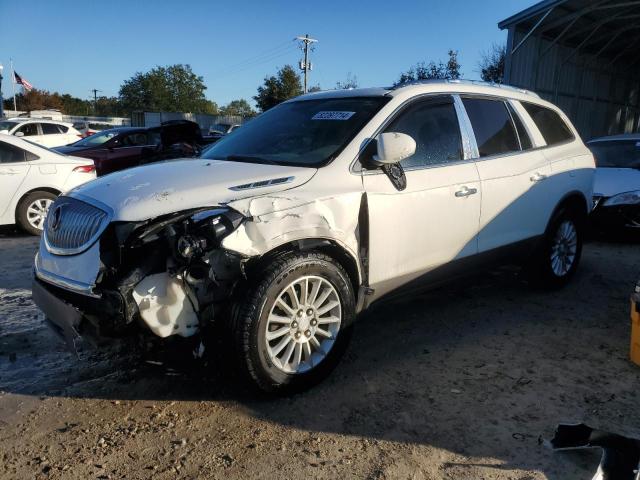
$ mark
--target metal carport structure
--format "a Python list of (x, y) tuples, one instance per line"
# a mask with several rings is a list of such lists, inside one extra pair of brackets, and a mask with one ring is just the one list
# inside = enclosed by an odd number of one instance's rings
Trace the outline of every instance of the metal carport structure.
[(602, 135), (640, 131), (640, 0), (544, 0), (498, 23), (499, 29), (508, 29), (504, 83), (532, 90), (556, 104), (571, 118), (585, 140)]

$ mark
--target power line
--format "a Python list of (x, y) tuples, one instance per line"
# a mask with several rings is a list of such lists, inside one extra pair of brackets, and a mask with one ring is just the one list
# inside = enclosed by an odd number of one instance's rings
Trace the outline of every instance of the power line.
[(304, 93), (307, 93), (308, 89), (308, 71), (312, 70), (312, 65), (309, 59), (309, 45), (318, 42), (318, 40), (312, 38), (311, 39), (307, 33), (304, 37), (300, 36), (296, 37), (296, 39), (301, 41), (303, 45), (302, 46), (304, 53), (304, 60), (300, 62), (300, 68), (304, 73)]
[(234, 71), (240, 69), (250, 68), (256, 65), (291, 52), (296, 47), (291, 41), (287, 41), (269, 49), (265, 50), (258, 54), (247, 58), (239, 62), (230, 65), (220, 70), (220, 74), (223, 75), (231, 71)]

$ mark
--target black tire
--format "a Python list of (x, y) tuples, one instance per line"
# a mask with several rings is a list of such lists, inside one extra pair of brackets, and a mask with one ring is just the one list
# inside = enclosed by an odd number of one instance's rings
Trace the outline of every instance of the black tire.
[(47, 191), (34, 191), (25, 196), (19, 203), (16, 210), (16, 221), (19, 227), (26, 232), (32, 235), (39, 235), (42, 233), (42, 229), (35, 228), (29, 221), (27, 209), (30, 205), (39, 200), (44, 200), (55, 201), (58, 195)]
[[(550, 290), (558, 289), (567, 285), (577, 270), (580, 261), (586, 227), (586, 215), (581, 213), (577, 208), (563, 207), (556, 212), (550, 221), (540, 245), (530, 260), (526, 270), (527, 276), (531, 284), (538, 288)], [(559, 231), (567, 221), (575, 228), (576, 239), (575, 254), (569, 268), (561, 274), (554, 270), (552, 256), (553, 247), (556, 243), (556, 237)]]
[[(293, 252), (277, 257), (257, 274), (254, 282), (246, 288), (233, 309), (230, 333), (241, 373), (249, 383), (268, 393), (288, 394), (303, 390), (316, 384), (326, 377), (335, 367), (343, 355), (351, 337), (353, 320), (355, 316), (355, 297), (353, 287), (344, 268), (327, 255), (313, 251), (306, 252)], [(282, 290), (293, 281), (308, 275), (318, 276), (329, 282), (334, 289), (341, 303), (342, 320), (332, 347), (322, 361), (308, 371), (301, 373), (286, 373), (273, 363), (268, 354), (266, 339), (267, 319), (272, 308)]]

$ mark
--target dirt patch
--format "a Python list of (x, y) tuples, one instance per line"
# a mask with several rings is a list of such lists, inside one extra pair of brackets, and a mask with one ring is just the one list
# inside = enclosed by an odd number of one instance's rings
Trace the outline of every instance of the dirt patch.
[(597, 451), (554, 454), (540, 443), (540, 438), (550, 438), (557, 422), (584, 422), (601, 429), (640, 437), (640, 410), (637, 389), (640, 370), (627, 361), (629, 332), (628, 297), (640, 271), (640, 250), (637, 244), (595, 242), (586, 246), (583, 261), (575, 281), (563, 291), (550, 293), (532, 291), (519, 281), (515, 272), (507, 269), (375, 310), (359, 320), (347, 357), (329, 379), (309, 392), (285, 399), (254, 398), (225, 374), (224, 357), (209, 365), (189, 361), (177, 367), (165, 358), (158, 364), (146, 363), (125, 349), (86, 354), (76, 359), (48, 330), (30, 299), (30, 266), (37, 240), (10, 234), (0, 238), (0, 443), (0, 477), (5, 478), (356, 478), (590, 479), (600, 458)]

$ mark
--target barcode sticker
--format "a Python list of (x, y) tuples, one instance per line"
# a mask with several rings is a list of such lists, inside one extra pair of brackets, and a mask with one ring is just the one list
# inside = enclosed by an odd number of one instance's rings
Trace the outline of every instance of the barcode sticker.
[(349, 119), (357, 112), (343, 111), (320, 111), (315, 114), (312, 118), (312, 120), (333, 120), (344, 121)]

